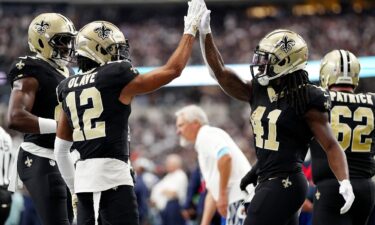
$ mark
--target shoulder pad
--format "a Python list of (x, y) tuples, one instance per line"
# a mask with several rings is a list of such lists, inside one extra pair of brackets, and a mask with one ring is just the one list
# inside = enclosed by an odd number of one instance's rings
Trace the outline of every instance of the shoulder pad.
[(126, 85), (132, 80), (139, 74), (138, 70), (134, 67), (133, 67), (131, 63), (127, 61), (116, 61), (107, 64), (103, 66), (98, 69), (98, 73), (101, 78), (99, 79), (105, 79), (107, 83), (108, 82), (122, 86), (122, 87)]
[(42, 74), (51, 69), (47, 64), (47, 63), (35, 57), (29, 56), (25, 56), (27, 57), (19, 57), (12, 65), (10, 70), (8, 74), (8, 80), (11, 84), (16, 80), (26, 77), (34, 77), (37, 79)]
[(308, 85), (307, 88), (308, 93), (309, 97), (308, 105), (307, 110), (313, 108), (323, 112), (327, 112), (330, 110), (331, 106), (331, 101), (329, 92), (321, 87), (320, 87), (313, 85)]

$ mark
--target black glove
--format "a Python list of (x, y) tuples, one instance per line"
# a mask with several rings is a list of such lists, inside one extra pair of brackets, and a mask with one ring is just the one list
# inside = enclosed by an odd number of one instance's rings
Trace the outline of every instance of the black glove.
[(246, 187), (250, 184), (253, 184), (255, 188), (257, 181), (258, 176), (256, 175), (257, 165), (257, 164), (241, 179), (240, 188), (242, 191), (246, 191)]

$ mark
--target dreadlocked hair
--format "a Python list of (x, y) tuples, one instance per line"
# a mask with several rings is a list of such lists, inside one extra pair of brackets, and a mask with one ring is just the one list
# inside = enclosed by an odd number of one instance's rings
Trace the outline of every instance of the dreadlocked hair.
[(77, 63), (80, 71), (84, 72), (88, 71), (92, 69), (101, 66), (98, 63), (86, 57), (79, 55), (77, 57)]
[(283, 91), (286, 98), (287, 103), (295, 109), (297, 115), (300, 116), (304, 114), (307, 106), (309, 102), (309, 97), (307, 89), (307, 84), (311, 84), (308, 78), (308, 73), (304, 70), (299, 70), (294, 72), (283, 77), (280, 84), (281, 87), (277, 95), (279, 100)]

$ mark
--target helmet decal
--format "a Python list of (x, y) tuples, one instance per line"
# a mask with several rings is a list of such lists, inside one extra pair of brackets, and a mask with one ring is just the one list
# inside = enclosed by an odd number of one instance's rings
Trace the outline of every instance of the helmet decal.
[(97, 35), (102, 39), (104, 40), (105, 39), (109, 37), (109, 36), (112, 32), (113, 31), (109, 28), (104, 25), (106, 24), (102, 24), (102, 26), (100, 27), (95, 28), (94, 31), (94, 32), (99, 34)]
[(49, 29), (50, 25), (49, 23), (44, 21), (43, 19), (40, 23), (36, 23), (34, 26), (37, 32), (42, 35), (42, 34), (46, 32), (47, 29)]
[(281, 49), (286, 53), (288, 53), (292, 48), (295, 44), (295, 41), (292, 39), (288, 39), (288, 36), (286, 35), (284, 35), (282, 39), (276, 44), (276, 47), (280, 47), (281, 45)]

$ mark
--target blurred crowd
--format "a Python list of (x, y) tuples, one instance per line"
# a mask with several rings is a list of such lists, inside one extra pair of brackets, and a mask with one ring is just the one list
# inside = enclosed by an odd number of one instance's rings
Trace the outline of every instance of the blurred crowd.
[[(206, 112), (212, 125), (222, 128), (229, 133), (234, 140), (249, 158), (250, 162), (254, 162), (254, 155), (251, 130), (249, 121), (250, 111), (248, 104), (235, 101), (223, 93), (218, 86), (203, 87), (184, 87), (164, 88), (155, 93), (137, 97), (132, 105), (132, 114), (130, 118), (131, 140), (131, 156), (139, 175), (145, 180), (137, 183), (144, 182), (148, 192), (152, 191), (151, 187), (155, 185), (157, 176), (143, 173), (151, 171), (160, 177), (168, 172), (164, 166), (164, 161), (167, 154), (176, 153), (182, 157), (181, 167), (188, 173), (195, 170), (197, 165), (196, 153), (193, 146), (181, 149), (175, 127), (175, 111), (181, 107), (192, 103), (200, 105)], [(121, 28), (130, 43), (132, 60), (135, 66), (159, 66), (164, 62), (176, 46), (183, 31), (183, 17), (186, 7), (182, 5), (174, 7), (169, 6), (156, 10), (152, 8), (114, 6), (98, 7), (92, 10), (86, 11), (84, 6), (59, 5), (55, 6), (43, 6), (4, 4), (0, 4), (0, 126), (6, 127), (5, 119), (9, 94), (9, 86), (2, 85), (2, 80), (12, 61), (18, 56), (28, 54), (27, 37), (27, 29), (32, 18), (37, 14), (48, 11), (60, 12), (72, 19), (78, 29), (90, 21), (101, 19), (113, 22)], [(224, 10), (222, 6), (212, 12), (212, 27), (216, 42), (226, 63), (235, 64), (249, 62), (251, 54), (260, 38), (270, 31), (277, 28), (287, 28), (295, 31), (303, 36), (309, 47), (310, 59), (319, 59), (332, 48), (332, 42), (335, 48), (347, 49), (359, 56), (375, 55), (375, 14), (357, 14), (352, 12), (319, 16), (294, 17), (286, 15), (281, 15), (272, 18), (256, 19), (247, 17), (245, 9), (231, 8)], [(203, 64), (197, 44), (189, 64)], [(144, 224), (159, 224), (157, 216), (151, 211), (146, 214), (151, 215)], [(14, 138), (14, 147), (21, 141), (18, 134), (13, 131), (8, 130)]]
[[(128, 6), (111, 6), (99, 7), (92, 6), (88, 11), (86, 6), (59, 5), (55, 6), (43, 6), (4, 4), (0, 6), (0, 71), (7, 71), (10, 64), (17, 56), (27, 53), (27, 31), (29, 23), (34, 16), (41, 12), (51, 11), (60, 12), (72, 19), (78, 29), (87, 23), (94, 20), (106, 20), (114, 23), (119, 26), (129, 40), (131, 48), (131, 55), (133, 62), (136, 66), (157, 66), (164, 62), (175, 47), (183, 30), (183, 16), (185, 12), (186, 5), (160, 6), (157, 11), (151, 6), (140, 7)], [(281, 14), (275, 17), (259, 19), (249, 18), (246, 13), (246, 7), (230, 7), (222, 6), (216, 6), (212, 8), (213, 33), (226, 63), (248, 63), (252, 52), (260, 38), (270, 31), (279, 28), (287, 28), (295, 31), (303, 36), (309, 46), (310, 54), (310, 59), (320, 59), (331, 47), (331, 43), (335, 43), (335, 48), (347, 49), (359, 56), (375, 55), (375, 42), (370, 38), (375, 36), (375, 15), (371, 13), (364, 13), (360, 14), (352, 12), (333, 14), (299, 17)], [(201, 64), (202, 61), (197, 44), (193, 55), (190, 64)]]

